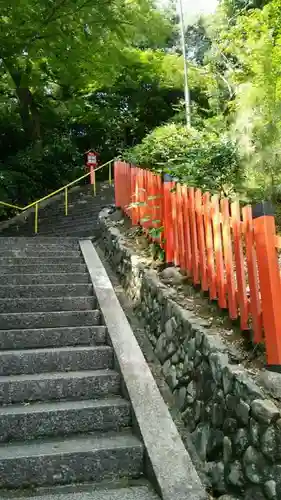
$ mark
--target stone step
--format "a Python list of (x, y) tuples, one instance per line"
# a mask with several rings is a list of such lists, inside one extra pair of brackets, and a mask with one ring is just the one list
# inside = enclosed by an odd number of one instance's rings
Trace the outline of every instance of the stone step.
[[(78, 211), (76, 207), (74, 210), (70, 211), (68, 217), (58, 213), (56, 216), (56, 223), (55, 225), (59, 224), (60, 225), (77, 223), (75, 222), (79, 221), (82, 223), (86, 220), (88, 216), (88, 211), (86, 215), (85, 213), (85, 209), (82, 210), (84, 211)], [(48, 217), (43, 216), (39, 218), (39, 228), (41, 224), (47, 226), (54, 227), (54, 223), (51, 223), (49, 215)], [(101, 210), (101, 206), (98, 206), (94, 208), (96, 209), (90, 211), (91, 217), (93, 216), (93, 212), (95, 212), (97, 216)]]
[(37, 249), (46, 250), (54, 250), (63, 251), (61, 249), (80, 250), (79, 243), (76, 238), (71, 238), (43, 237), (38, 235), (31, 238), (21, 237), (22, 236), (11, 237), (3, 236), (2, 238), (0, 233), (0, 249), (4, 249), (8, 248), (9, 250), (14, 249), (20, 250), (22, 249), (26, 250), (28, 249), (39, 250)]
[(50, 328), (14, 330), (0, 330), (0, 350), (22, 349), (26, 349), (50, 347), (57, 347), (81, 345), (98, 345), (106, 343), (107, 330), (105, 326), (90, 326), (88, 327), (82, 326), (76, 327)]
[[(84, 228), (81, 232), (79, 228), (79, 231), (77, 228), (70, 232), (66, 232), (59, 230), (57, 233), (53, 233), (59, 235), (65, 234), (67, 236), (71, 235), (75, 236), (79, 239), (90, 239), (95, 238), (99, 231), (100, 230), (98, 226), (94, 226), (96, 227)], [(48, 233), (43, 231), (42, 230), (42, 234), (50, 234)]]
[(72, 311), (78, 311), (95, 309), (97, 305), (96, 299), (93, 297), (66, 297), (52, 297), (30, 298), (0, 298), (0, 316), (2, 312), (7, 314), (17, 312), (17, 313), (38, 312)]
[[(45, 273), (35, 274), (32, 273), (28, 274), (13, 274), (5, 275), (5, 284), (14, 285), (33, 285), (56, 284), (74, 284), (72, 283), (81, 284), (85, 284), (90, 283), (90, 278), (88, 273), (84, 272), (85, 273), (63, 273), (43, 274)], [(0, 283), (3, 284), (3, 278)]]
[(96, 310), (88, 310), (83, 311), (70, 311), (27, 313), (14, 313), (0, 314), (0, 329), (8, 330), (17, 329), (52, 328), (61, 327), (90, 326), (96, 326), (100, 324), (101, 316), (100, 311)]
[(62, 233), (60, 234), (67, 234), (71, 235), (74, 232), (78, 232), (76, 231), (82, 232), (86, 230), (87, 231), (90, 229), (94, 229), (98, 227), (98, 220), (91, 220), (87, 222), (85, 219), (83, 224), (79, 221), (72, 223), (74, 224), (69, 224), (61, 225), (57, 224), (56, 226), (51, 228), (51, 227), (44, 225), (40, 226), (39, 230), (41, 235), (42, 234), (46, 234), (48, 233), (49, 235)]
[(41, 257), (43, 256), (37, 257), (32, 256), (22, 257), (0, 257), (0, 270), (4, 266), (26, 266), (51, 265), (59, 265), (60, 263), (72, 265), (73, 264), (84, 264), (82, 256), (78, 254), (74, 257), (59, 257), (61, 258), (53, 257)]
[[(81, 199), (74, 199), (69, 201), (68, 210), (68, 216), (65, 216), (64, 208), (64, 204), (59, 204), (51, 206), (45, 209), (39, 210), (39, 220), (43, 218), (49, 220), (55, 218), (57, 216), (62, 218), (65, 217), (67, 218), (75, 214), (83, 215), (85, 217), (90, 213), (101, 210), (102, 207), (114, 203), (114, 197), (108, 201), (99, 197), (94, 198), (88, 197), (84, 197)], [(31, 216), (32, 221), (34, 221), (34, 215)]]
[(30, 248), (26, 249), (23, 248), (19, 250), (15, 248), (13, 249), (5, 248), (7, 249), (0, 249), (0, 258), (9, 258), (13, 257), (20, 258), (34, 258), (32, 257), (39, 258), (37, 257), (44, 258), (61, 259), (73, 257), (81, 257), (81, 253), (77, 250), (48, 250), (39, 248), (35, 249)]
[(119, 397), (112, 397), (103, 399), (74, 401), (62, 401), (45, 403), (39, 402), (26, 405), (11, 405), (0, 408), (0, 442), (7, 442), (15, 440), (31, 440), (44, 437), (64, 436), (73, 434), (100, 431), (120, 430), (122, 428), (130, 426), (131, 422), (131, 410), (129, 402)]
[(62, 284), (28, 285), (0, 285), (0, 298), (23, 298), (28, 299), (26, 298), (55, 297), (80, 297), (93, 296), (93, 289), (92, 285), (88, 284), (81, 284)]
[(26, 350), (12, 350), (0, 351), (0, 376), (43, 373), (54, 372), (60, 371), (64, 372), (86, 370), (99, 370), (113, 368), (113, 351), (111, 347), (106, 345), (102, 346), (82, 346), (32, 349)]
[(13, 376), (0, 377), (0, 404), (21, 403), (35, 401), (49, 401), (69, 399), (70, 400), (91, 399), (112, 394), (118, 394), (120, 389), (120, 375), (115, 371), (107, 369), (108, 370), (102, 370), (71, 372), (59, 372), (40, 374), (19, 375)]
[[(75, 224), (77, 220), (82, 224), (90, 220), (94, 220), (98, 218), (98, 215), (102, 208), (100, 207), (90, 208), (85, 215), (85, 209), (81, 209), (77, 208), (70, 209), (69, 215), (66, 217), (59, 212), (51, 216), (43, 217), (39, 218), (38, 225), (42, 225), (50, 227), (54, 227), (58, 224), (62, 225), (65, 224), (70, 224), (68, 225)], [(56, 219), (56, 224), (51, 223), (54, 216)], [(28, 227), (33, 227), (30, 223)]]
[[(48, 211), (41, 211), (41, 217), (39, 211), (39, 217), (38, 224), (39, 230), (42, 225), (51, 228), (55, 228), (59, 224), (74, 224), (78, 221), (82, 224), (90, 220), (98, 220), (98, 215), (104, 206), (103, 204), (99, 205), (90, 203), (86, 207), (86, 214), (85, 211), (85, 205), (77, 205), (69, 207), (69, 215), (65, 217), (64, 212), (61, 208), (54, 208), (52, 212)], [(18, 235), (22, 235), (22, 228), (28, 228), (34, 232), (34, 216), (30, 216), (25, 222), (17, 222), (6, 229), (6, 233), (11, 237), (17, 237)], [(40, 238), (40, 233), (36, 236)]]
[(37, 440), (33, 443), (19, 443), (0, 446), (0, 487), (13, 488), (73, 483), (91, 481), (100, 481), (106, 478), (131, 477), (140, 477), (143, 470), (143, 446), (139, 440), (129, 432), (124, 432), (88, 435), (81, 435), (67, 439)]
[[(140, 482), (135, 480), (133, 485), (125, 487), (119, 483), (109, 484), (106, 481), (106, 486), (102, 484), (101, 486), (96, 485), (78, 486), (58, 487), (48, 488), (48, 492), (44, 492), (45, 488), (40, 488), (40, 491), (34, 492), (24, 496), (24, 500), (160, 500), (158, 495), (154, 492), (150, 486), (142, 485), (138, 486), (137, 483)], [(18, 493), (12, 493), (10, 489), (6, 496), (5, 492), (1, 492), (3, 496), (3, 500), (23, 500), (23, 497), (18, 497)], [(140, 483), (144, 483), (143, 479)], [(193, 500), (190, 496), (189, 500)]]
[[(75, 236), (80, 239), (92, 239), (96, 237), (99, 232), (99, 227), (90, 227), (92, 228), (84, 229), (81, 231), (76, 228), (76, 229), (71, 232), (62, 232), (61, 230), (54, 234), (60, 235), (64, 234), (67, 236), (71, 235)], [(50, 234), (48, 233), (43, 231), (42, 230), (42, 234)]]
[(40, 274), (73, 273), (85, 273), (87, 270), (86, 265), (82, 264), (78, 264), (66, 263), (60, 262), (62, 263), (52, 264), (36, 263), (33, 265), (8, 265), (0, 267), (0, 275), (13, 274), (29, 274), (33, 273)]

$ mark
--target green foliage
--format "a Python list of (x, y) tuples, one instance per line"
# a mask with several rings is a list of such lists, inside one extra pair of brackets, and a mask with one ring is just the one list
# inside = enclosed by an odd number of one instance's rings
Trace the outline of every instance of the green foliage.
[(74, 101), (71, 111), (72, 128), (76, 131), (78, 145), (85, 150), (92, 147), (100, 151), (104, 160), (108, 160), (139, 141), (156, 126), (169, 120), (174, 114), (174, 108), (184, 96), (181, 83), (183, 77), (182, 62), (179, 56), (165, 53), (159, 50), (153, 50), (140, 51), (136, 49), (126, 49), (123, 54), (124, 65), (118, 77), (111, 86), (102, 88), (95, 92), (90, 93)]
[(241, 174), (236, 144), (226, 135), (219, 135), (206, 130), (199, 131), (194, 129), (187, 129), (181, 125), (172, 124), (157, 128), (138, 145), (126, 153), (127, 161), (160, 172), (168, 173), (191, 186), (196, 186), (206, 190), (223, 194), (230, 194), (234, 187), (237, 189), (241, 181)]
[(229, 107), (229, 127), (232, 135), (238, 142), (245, 173), (245, 191), (256, 198), (273, 198), (277, 195), (281, 181), (281, 123), (280, 119), (281, 103), (281, 74), (280, 70), (281, 56), (281, 28), (280, 24), (281, 4), (280, 0), (273, 0), (261, 10), (257, 9), (240, 13), (230, 27), (228, 19), (224, 12), (220, 12), (221, 24), (215, 33), (216, 54), (220, 61), (224, 61), (223, 71), (224, 77), (232, 91), (232, 101)]
[(0, 80), (0, 199), (22, 204), (37, 198), (71, 180), (77, 175), (77, 165), (83, 165), (83, 152), (90, 147), (100, 150), (102, 160), (109, 160), (123, 149), (137, 142), (154, 127), (169, 119), (174, 113), (173, 107), (182, 96), (182, 66), (179, 56), (164, 53), (163, 48), (172, 31), (169, 12), (155, 8), (153, 0), (111, 0), (101, 2), (97, 0), (41, 0), (37, 3), (33, 0), (0, 0), (0, 41), (1, 45)]
[(52, 136), (52, 142), (48, 142), (39, 148), (33, 148), (29, 147), (25, 150), (21, 150), (15, 155), (8, 157), (4, 163), (0, 163), (0, 177), (1, 181), (0, 190), (0, 197), (1, 201), (23, 205), (30, 203), (40, 196), (43, 196), (84, 173), (81, 167), (81, 157), (80, 153), (68, 136)]
[(81, 89), (94, 90), (114, 80), (122, 62), (122, 52), (126, 46), (148, 43), (155, 45), (163, 42), (169, 33), (170, 27), (168, 19), (154, 7), (152, 0), (135, 0), (128, 2), (121, 0), (100, 1), (96, 0), (63, 0), (57, 1), (43, 0), (39, 2), (32, 0), (24, 0), (20, 2), (13, 0), (0, 0), (1, 17), (0, 40), (1, 49), (0, 72), (5, 87), (11, 91), (11, 99), (18, 99), (18, 110), (27, 140), (38, 141), (42, 136), (41, 109), (52, 98), (56, 100), (71, 96), (75, 90)]

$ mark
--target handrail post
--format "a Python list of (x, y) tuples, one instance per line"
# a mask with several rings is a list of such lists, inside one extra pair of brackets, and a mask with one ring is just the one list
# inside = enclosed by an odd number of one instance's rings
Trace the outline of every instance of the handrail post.
[(68, 216), (68, 187), (65, 187), (65, 216)]
[(39, 209), (38, 205), (40, 204), (36, 203), (35, 205), (35, 209), (34, 226), (34, 231), (36, 235), (38, 232), (38, 207)]
[(112, 167), (112, 163), (110, 161), (109, 166), (109, 184), (111, 187), (112, 183), (112, 169), (111, 171)]
[(267, 356), (267, 369), (281, 373), (281, 317), (280, 313), (281, 293), (280, 271), (278, 261), (276, 247), (276, 232), (273, 208), (270, 202), (263, 202), (252, 207), (252, 214), (256, 252), (259, 275), (260, 290), (262, 305), (262, 314), (265, 337)]
[(96, 179), (95, 170), (93, 173), (93, 188), (94, 196), (96, 196)]

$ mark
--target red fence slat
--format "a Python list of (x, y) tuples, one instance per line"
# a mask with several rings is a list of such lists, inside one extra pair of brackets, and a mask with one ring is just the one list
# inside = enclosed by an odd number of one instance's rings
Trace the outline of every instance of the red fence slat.
[[(117, 160), (114, 165), (115, 191), (115, 202), (131, 219), (133, 224), (140, 224), (148, 237), (161, 245), (165, 250), (166, 262), (175, 264), (185, 270), (195, 285), (200, 285), (202, 290), (209, 291), (209, 295), (212, 300), (217, 299), (220, 307), (228, 310), (229, 318), (234, 319), (240, 317), (241, 330), (247, 330), (251, 322), (254, 333), (254, 340), (257, 344), (265, 339), (269, 365), (274, 366), (281, 370), (281, 343), (280, 339), (281, 325), (279, 310), (281, 299), (281, 288), (280, 271), (275, 247), (281, 247), (281, 237), (276, 234), (273, 214), (266, 204), (261, 204), (265, 211), (261, 212), (260, 205), (255, 208), (253, 222), (252, 217), (252, 209), (249, 205), (241, 210), (239, 202), (230, 203), (227, 199), (220, 200), (217, 194), (213, 196), (169, 180), (162, 180), (162, 176)], [(163, 233), (159, 237), (159, 232), (151, 233), (149, 228), (163, 228)]]
[(258, 280), (257, 263), (254, 244), (254, 237), (251, 207), (247, 206), (242, 209), (245, 237), (246, 254), (250, 295), (250, 308), (253, 325), (254, 335), (254, 340), (256, 343), (261, 342), (263, 338), (262, 325), (261, 306)]
[(231, 205), (231, 213), (233, 236), (234, 245), (235, 265), (236, 270), (237, 290), (237, 295), (239, 307), (240, 317), (240, 325), (242, 330), (247, 330), (249, 327), (248, 323), (249, 317), (249, 307), (246, 288), (245, 263), (243, 253), (242, 236), (242, 231), (241, 214), (239, 202), (233, 202)]
[(237, 319), (238, 314), (237, 309), (236, 291), (236, 287), (234, 279), (234, 267), (233, 254), (231, 233), (230, 226), (230, 213), (229, 200), (225, 198), (221, 200), (222, 229), (222, 233), (223, 249), (225, 266), (226, 276), (227, 300), (228, 304), (229, 314), (231, 319)]
[(208, 291), (207, 269), (206, 256), (205, 238), (204, 225), (203, 213), (202, 198), (202, 192), (198, 188), (195, 192), (195, 203), (196, 219), (198, 239), (199, 260), (200, 264), (201, 287), (203, 291)]
[(205, 238), (207, 258), (207, 275), (209, 291), (210, 296), (211, 300), (215, 300), (217, 297), (217, 284), (215, 268), (214, 255), (214, 249), (213, 232), (211, 214), (211, 200), (210, 193), (206, 192), (203, 197), (204, 215)]
[(200, 284), (199, 269), (199, 256), (198, 247), (197, 230), (196, 223), (195, 200), (195, 193), (194, 188), (188, 188), (189, 200), (190, 215), (191, 227), (191, 238), (192, 264), (192, 268), (193, 284)]
[(226, 291), (225, 281), (224, 266), (222, 246), (221, 221), (221, 215), (219, 207), (219, 199), (218, 195), (214, 195), (211, 199), (212, 203), (211, 209), (213, 229), (214, 239), (215, 260), (216, 266), (216, 276), (218, 295), (218, 300), (219, 306), (224, 310), (227, 306), (226, 295), (225, 291)]
[(186, 186), (182, 186), (183, 206), (183, 225), (184, 233), (185, 255), (185, 267), (188, 272), (188, 275), (191, 276), (192, 274), (192, 256), (191, 241), (190, 228), (191, 230), (190, 223), (190, 215), (189, 205), (188, 190)]

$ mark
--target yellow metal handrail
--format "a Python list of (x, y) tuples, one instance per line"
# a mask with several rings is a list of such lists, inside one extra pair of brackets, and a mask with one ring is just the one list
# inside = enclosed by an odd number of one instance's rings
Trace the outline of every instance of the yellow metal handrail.
[[(48, 199), (58, 194), (63, 191), (65, 192), (65, 216), (69, 215), (68, 214), (68, 189), (83, 179), (90, 175), (90, 170), (89, 172), (69, 183), (56, 190), (41, 198), (23, 207), (15, 205), (0, 201), (0, 205), (19, 210), (22, 212), (30, 208), (35, 207), (34, 227), (34, 231), (37, 235), (38, 231), (38, 216), (39, 204)], [(95, 173), (108, 165), (109, 165), (109, 184), (112, 185), (112, 172), (111, 168), (114, 161), (114, 159), (112, 159), (100, 166), (94, 170)], [(94, 175), (93, 191), (95, 196), (96, 192), (96, 181)]]

